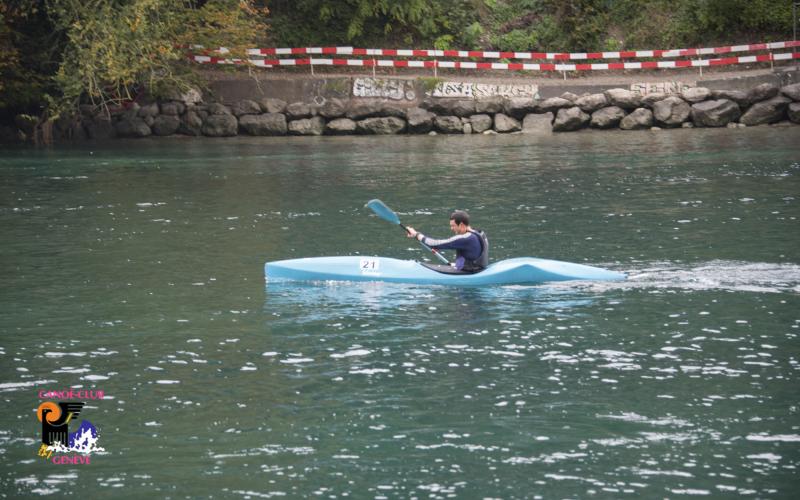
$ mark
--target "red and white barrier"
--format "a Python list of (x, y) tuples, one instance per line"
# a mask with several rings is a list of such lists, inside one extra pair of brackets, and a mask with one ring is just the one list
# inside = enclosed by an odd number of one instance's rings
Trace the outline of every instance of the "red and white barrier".
[(575, 64), (469, 62), (429, 60), (424, 61), (406, 60), (346, 59), (311, 58), (295, 59), (250, 59), (246, 61), (239, 59), (230, 59), (201, 55), (189, 55), (189, 59), (202, 64), (251, 64), (258, 67), (271, 68), (277, 66), (344, 66), (367, 67), (424, 68), (536, 71), (577, 71), (600, 70), (654, 69), (720, 66), (800, 59), (800, 52), (754, 55), (700, 60), (655, 61)]
[[(565, 60), (614, 59), (662, 58), (686, 57), (744, 52), (764, 51), (800, 47), (800, 41), (783, 41), (781, 42), (763, 43), (706, 48), (598, 52), (578, 53), (543, 52), (479, 51), (412, 49), (370, 49), (347, 47), (268, 48), (247, 49), (247, 54), (252, 56), (287, 55), (344, 55), (373, 57), (380, 56), (403, 57), (442, 57), (492, 59)], [(229, 49), (224, 47), (204, 52), (205, 55), (214, 54), (224, 55), (230, 53)]]

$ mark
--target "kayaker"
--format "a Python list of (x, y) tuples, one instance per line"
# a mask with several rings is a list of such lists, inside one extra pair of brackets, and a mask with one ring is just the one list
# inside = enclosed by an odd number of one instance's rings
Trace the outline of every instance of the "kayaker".
[(415, 238), (435, 250), (443, 250), (452, 249), (456, 251), (456, 259), (454, 265), (456, 269), (472, 273), (481, 271), (488, 266), (488, 242), (484, 231), (471, 229), (469, 216), (465, 211), (457, 210), (451, 214), (449, 222), (451, 231), (456, 235), (447, 239), (435, 239), (427, 236), (408, 226), (408, 237)]

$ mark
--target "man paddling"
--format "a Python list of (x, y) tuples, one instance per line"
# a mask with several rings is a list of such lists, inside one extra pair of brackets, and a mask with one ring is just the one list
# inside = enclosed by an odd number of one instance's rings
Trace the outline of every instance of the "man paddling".
[(451, 231), (456, 235), (447, 239), (436, 239), (428, 237), (411, 227), (407, 228), (408, 237), (413, 238), (436, 250), (452, 249), (456, 251), (456, 258), (454, 266), (458, 270), (470, 273), (478, 272), (488, 267), (488, 241), (484, 232), (475, 230), (470, 227), (469, 215), (465, 211), (457, 210), (451, 214), (449, 223)]

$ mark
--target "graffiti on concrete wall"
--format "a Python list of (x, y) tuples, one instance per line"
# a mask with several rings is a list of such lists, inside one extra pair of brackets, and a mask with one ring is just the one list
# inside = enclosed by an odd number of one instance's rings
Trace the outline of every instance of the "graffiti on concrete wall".
[(529, 97), (538, 98), (538, 85), (534, 84), (494, 84), (463, 82), (441, 82), (428, 94), (433, 97), (449, 97), (478, 99), (497, 96), (504, 97)]
[(414, 82), (410, 80), (390, 79), (362, 78), (355, 78), (353, 81), (353, 97), (362, 97), (412, 101), (417, 97), (414, 88)]
[(671, 94), (680, 94), (685, 90), (695, 86), (688, 83), (675, 81), (670, 82), (658, 82), (636, 83), (631, 84), (630, 91), (638, 93), (643, 96), (656, 93)]

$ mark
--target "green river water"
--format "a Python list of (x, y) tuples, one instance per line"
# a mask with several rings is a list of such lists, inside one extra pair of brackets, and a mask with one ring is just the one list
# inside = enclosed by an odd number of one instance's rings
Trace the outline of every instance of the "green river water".
[[(189, 498), (687, 498), (795, 498), (800, 475), (800, 128), (761, 127), (748, 129), (573, 133), (542, 138), (528, 136), (156, 139), (40, 149), (0, 149), (0, 399), (0, 497)], [(528, 255), (590, 264), (628, 273), (626, 282), (471, 288), (342, 283), (264, 284), (265, 261), (323, 255), (376, 255), (408, 259), (430, 259), (424, 250), (363, 206), (371, 198), (381, 198), (408, 224), (435, 236), (447, 236), (449, 212), (462, 207), (490, 237), (492, 260)], [(99, 432), (89, 463), (53, 463), (84, 456), (75, 451), (40, 457), (42, 429), (37, 410), (46, 391), (103, 390), (103, 399), (89, 399), (68, 430), (88, 419)]]

